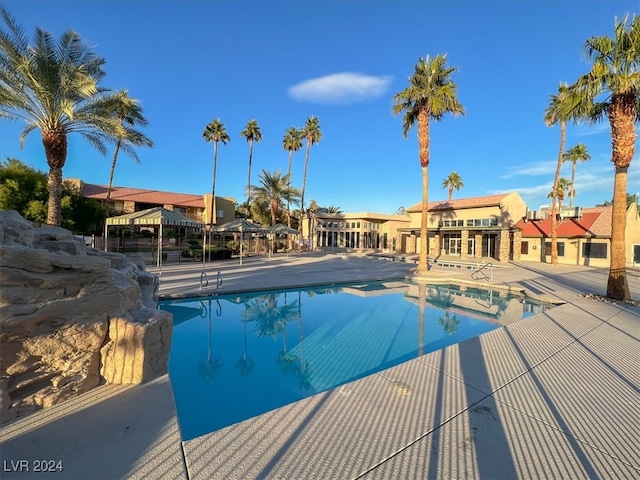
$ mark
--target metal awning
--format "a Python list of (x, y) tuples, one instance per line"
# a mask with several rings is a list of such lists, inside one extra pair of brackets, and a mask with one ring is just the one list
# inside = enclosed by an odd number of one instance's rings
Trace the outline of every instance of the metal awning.
[(115, 226), (129, 226), (133, 225), (146, 226), (162, 225), (163, 226), (178, 226), (200, 228), (204, 228), (204, 223), (196, 221), (178, 213), (166, 209), (162, 207), (155, 207), (150, 209), (108, 218), (106, 220), (106, 225)]
[(163, 227), (166, 226), (173, 227), (177, 226), (181, 227), (204, 228), (206, 224), (191, 219), (175, 212), (166, 209), (162, 207), (154, 207), (154, 208), (113, 217), (107, 218), (105, 222), (105, 252), (108, 245), (108, 226), (159, 226), (157, 262), (161, 275), (162, 271), (162, 249)]

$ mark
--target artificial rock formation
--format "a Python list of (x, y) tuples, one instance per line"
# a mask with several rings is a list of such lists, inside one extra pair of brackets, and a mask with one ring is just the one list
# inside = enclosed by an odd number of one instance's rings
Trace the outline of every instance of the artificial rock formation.
[(4, 421), (16, 415), (52, 405), (93, 388), (100, 383), (140, 383), (166, 370), (172, 333), (172, 318), (169, 313), (157, 310), (158, 278), (123, 255), (103, 252), (87, 247), (67, 230), (56, 227), (34, 228), (15, 211), (0, 211), (0, 419)]

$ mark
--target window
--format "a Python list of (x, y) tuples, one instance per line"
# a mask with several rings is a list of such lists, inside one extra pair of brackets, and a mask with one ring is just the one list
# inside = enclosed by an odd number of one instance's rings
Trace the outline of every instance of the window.
[[(558, 254), (559, 257), (564, 257), (564, 251), (565, 243), (563, 242), (557, 242)], [(551, 255), (551, 242), (545, 242), (545, 255)]]
[(490, 226), (490, 219), (482, 219), (482, 226)]
[(470, 219), (469, 218), (466, 222), (466, 226), (469, 227), (475, 226), (474, 225), (474, 220)]
[(528, 255), (529, 246), (529, 242), (527, 241), (523, 241), (521, 244), (521, 254), (524, 255)]
[(607, 259), (607, 244), (603, 243), (584, 243), (582, 246), (582, 257), (589, 258), (600, 258)]
[(223, 209), (219, 209), (217, 212), (217, 218), (224, 218), (224, 211)]

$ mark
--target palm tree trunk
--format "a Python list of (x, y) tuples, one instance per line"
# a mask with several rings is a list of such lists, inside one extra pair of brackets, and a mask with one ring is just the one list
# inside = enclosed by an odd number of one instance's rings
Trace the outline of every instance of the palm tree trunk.
[(557, 164), (554, 180), (552, 192), (551, 227), (551, 265), (558, 265), (557, 231), (557, 191), (563, 159), (566, 135), (566, 122), (560, 121), (561, 138)]
[[(289, 190), (291, 186), (291, 176), (292, 160), (293, 150), (289, 150), (288, 173), (288, 184), (287, 186)], [(289, 194), (287, 200), (287, 225), (290, 229), (291, 227), (290, 203)], [(288, 243), (288, 249), (291, 250), (292, 246), (292, 242), (291, 235), (287, 235)]]
[(105, 211), (109, 214), (109, 204), (111, 195), (113, 179), (117, 161), (117, 157), (120, 149), (121, 142), (119, 139), (116, 144), (114, 153), (110, 172), (109, 179), (108, 187), (105, 202)]
[(609, 274), (607, 286), (607, 297), (622, 300), (629, 300), (630, 296), (629, 287), (626, 276), (626, 263), (625, 240), (626, 218), (626, 204), (627, 176), (628, 166), (615, 169), (612, 221), (611, 248), (611, 257)]
[[(302, 216), (304, 213), (304, 198), (306, 186), (306, 182), (308, 163), (311, 142), (309, 138), (307, 138), (306, 152), (305, 159), (303, 174), (303, 182), (301, 194), (301, 202), (300, 225), (302, 220)], [(311, 225), (311, 221), (309, 217), (308, 222), (309, 234), (310, 246), (312, 246)], [(301, 230), (301, 225), (299, 227)]]
[(248, 171), (247, 193), (248, 196), (247, 199), (247, 209), (246, 213), (248, 218), (250, 210), (251, 192), (250, 186), (251, 184), (250, 180), (251, 172), (252, 158), (252, 154), (253, 140), (249, 140), (250, 150), (249, 160)]
[(61, 205), (62, 183), (63, 183), (62, 176), (62, 168), (54, 167), (50, 167), (48, 178), (48, 192), (49, 194), (48, 203), (47, 224), (55, 226), (60, 226), (62, 222)]
[(612, 161), (615, 166), (614, 189), (612, 220), (611, 257), (609, 274), (607, 286), (607, 297), (622, 300), (630, 300), (630, 294), (626, 274), (626, 254), (625, 250), (627, 174), (629, 166), (635, 154), (637, 136), (635, 124), (636, 114), (636, 96), (632, 91), (619, 94), (614, 94), (611, 99), (611, 105), (607, 112), (611, 126), (612, 148)]
[(452, 200), (453, 190), (453, 186), (451, 183), (448, 188), (448, 201), (450, 202)]
[(422, 171), (422, 191), (423, 195), (421, 213), (420, 247), (419, 260), (416, 272), (417, 275), (423, 275), (428, 273), (428, 233), (427, 229), (428, 217), (428, 175), (429, 153), (429, 113), (425, 110), (421, 110), (418, 115), (418, 130), (419, 154)]
[(573, 203), (575, 194), (574, 184), (575, 178), (576, 165), (577, 163), (575, 160), (572, 164), (571, 186), (570, 195), (570, 203), (569, 208), (573, 207)]
[(304, 212), (304, 198), (306, 186), (306, 180), (307, 174), (308, 162), (310, 151), (310, 145), (311, 143), (309, 139), (307, 139), (306, 152), (304, 167), (303, 174), (303, 181), (301, 195), (301, 212)]
[(216, 209), (215, 194), (216, 179), (217, 161), (217, 141), (214, 140), (214, 156), (213, 163), (212, 186), (212, 194), (210, 215), (210, 219), (209, 224), (213, 226), (216, 222), (217, 218), (216, 219), (216, 214), (215, 207)]
[(55, 226), (60, 226), (62, 222), (61, 201), (63, 179), (62, 170), (66, 160), (67, 152), (67, 138), (64, 134), (54, 131), (42, 131), (42, 140), (46, 158), (50, 169), (48, 177), (48, 187), (49, 197), (48, 201), (47, 224)]
[(428, 233), (427, 229), (428, 219), (428, 167), (422, 167), (422, 188), (423, 192), (421, 218), (420, 241), (420, 247), (419, 260), (416, 272), (417, 275), (428, 274)]

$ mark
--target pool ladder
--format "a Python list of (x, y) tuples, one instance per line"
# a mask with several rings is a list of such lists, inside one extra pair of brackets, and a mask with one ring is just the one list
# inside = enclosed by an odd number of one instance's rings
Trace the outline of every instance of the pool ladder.
[[(483, 279), (488, 281), (489, 283), (493, 283), (493, 265), (492, 263), (488, 263), (483, 265), (483, 266), (476, 270), (471, 274), (471, 278), (474, 280), (478, 280), (481, 273), (483, 278)], [(489, 270), (489, 275), (484, 271), (487, 267)]]
[[(207, 274), (205, 272), (201, 272), (200, 279), (200, 290), (204, 289), (203, 288), (203, 287), (207, 287), (209, 282)], [(219, 288), (222, 284), (223, 283), (221, 271), (217, 271), (216, 282), (216, 288)]]

